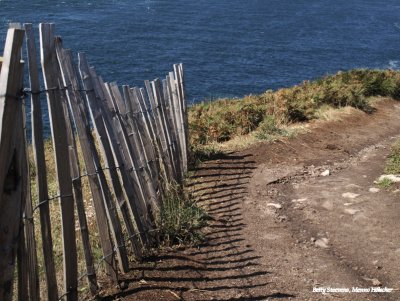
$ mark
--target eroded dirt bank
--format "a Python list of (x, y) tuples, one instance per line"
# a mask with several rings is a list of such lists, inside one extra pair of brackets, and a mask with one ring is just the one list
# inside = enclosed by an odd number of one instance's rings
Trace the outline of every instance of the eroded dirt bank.
[[(311, 123), (308, 132), (292, 139), (260, 144), (242, 152), (228, 154), (205, 164), (196, 172), (190, 188), (200, 203), (208, 208), (213, 220), (207, 231), (206, 241), (197, 248), (170, 251), (136, 268), (126, 277), (127, 289), (122, 292), (115, 291), (104, 300), (276, 300), (400, 300), (400, 268), (398, 264), (400, 257), (400, 194), (394, 189), (377, 191), (374, 182), (382, 172), (385, 159), (395, 138), (400, 134), (400, 104), (387, 100), (376, 105), (376, 112), (370, 115), (356, 111), (339, 121)], [(386, 287), (395, 289), (390, 293), (336, 293), (324, 294), (312, 292), (313, 288), (354, 288)]]

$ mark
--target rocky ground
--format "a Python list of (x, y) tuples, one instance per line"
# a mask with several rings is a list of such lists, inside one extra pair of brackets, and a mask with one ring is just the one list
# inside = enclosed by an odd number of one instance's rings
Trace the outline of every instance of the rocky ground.
[(400, 104), (387, 99), (376, 104), (376, 111), (370, 115), (353, 110), (336, 121), (320, 121), (309, 124), (307, 131), (293, 138), (258, 144), (242, 152), (230, 153), (203, 164), (192, 178), (190, 188), (200, 204), (207, 208), (213, 220), (208, 228), (205, 242), (195, 248), (185, 248), (168, 251), (136, 267), (125, 279), (127, 287), (124, 291), (111, 290), (103, 300), (276, 300), (400, 300), (400, 237), (400, 192), (395, 185), (388, 189), (379, 188), (374, 182), (383, 172), (384, 163), (391, 146), (400, 135)]

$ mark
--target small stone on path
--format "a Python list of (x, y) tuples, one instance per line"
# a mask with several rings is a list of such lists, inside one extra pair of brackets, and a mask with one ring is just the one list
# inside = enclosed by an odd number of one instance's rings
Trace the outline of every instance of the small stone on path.
[(380, 191), (380, 189), (379, 188), (371, 187), (370, 189), (369, 187), (369, 192), (374, 193), (376, 193)]
[(378, 279), (374, 278), (361, 277), (366, 281), (367, 281), (371, 282), (373, 286), (381, 286), (382, 284)]
[(347, 193), (343, 193), (342, 196), (343, 198), (347, 198), (354, 199), (358, 197), (359, 196), (361, 195), (359, 194), (352, 193), (350, 192), (345, 192)]
[(276, 208), (277, 209), (281, 209), (282, 207), (282, 205), (277, 203), (267, 203), (267, 206)]
[(319, 238), (321, 239), (317, 239), (314, 244), (318, 247), (323, 248), (329, 248), (328, 244), (329, 242), (330, 241), (326, 238)]
[(321, 176), (325, 177), (330, 175), (330, 171), (328, 170), (326, 170), (320, 174)]
[(307, 200), (307, 198), (302, 198), (298, 199), (293, 199), (291, 202), (295, 203), (299, 202), (303, 202)]

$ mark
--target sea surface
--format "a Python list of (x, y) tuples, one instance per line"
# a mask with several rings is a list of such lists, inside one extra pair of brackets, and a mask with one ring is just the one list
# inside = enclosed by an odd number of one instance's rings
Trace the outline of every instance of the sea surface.
[(185, 69), (187, 94), (189, 103), (222, 97), (239, 97), (288, 86), (342, 70), (357, 68), (391, 68), (396, 69), (400, 67), (400, 2), (392, 0), (381, 1), (371, 0), (244, 0), (172, 0), (97, 0), (87, 1), (67, 0), (63, 1), (37, 0), (0, 0), (0, 50), (4, 43), (8, 22), (30, 22), (36, 25), (40, 22), (56, 22), (56, 34), (62, 36), (65, 47), (78, 51), (85, 51), (91, 63), (106, 80), (126, 84), (143, 86), (143, 80), (165, 76), (174, 63), (183, 62)]

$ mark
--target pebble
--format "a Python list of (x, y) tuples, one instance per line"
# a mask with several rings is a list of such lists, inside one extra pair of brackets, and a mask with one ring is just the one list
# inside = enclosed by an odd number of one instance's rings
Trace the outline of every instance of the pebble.
[(330, 175), (330, 171), (328, 170), (326, 170), (320, 174), (321, 176), (325, 177)]
[(328, 210), (333, 210), (334, 206), (332, 201), (328, 200), (326, 201), (322, 204), (322, 207)]
[(371, 187), (370, 189), (369, 187), (369, 192), (374, 193), (376, 193), (380, 191), (380, 189), (379, 188)]
[(373, 286), (381, 286), (382, 284), (378, 279), (374, 278), (361, 277), (366, 281), (367, 281), (371, 282)]
[(306, 198), (302, 198), (298, 199), (293, 199), (291, 202), (295, 203), (302, 202), (306, 201), (308, 199)]
[(347, 198), (354, 199), (358, 197), (359, 196), (361, 195), (359, 194), (352, 193), (350, 192), (345, 192), (347, 193), (343, 193), (342, 196), (343, 198)]
[(329, 242), (330, 241), (326, 238), (319, 238), (321, 239), (317, 239), (314, 244), (319, 247), (322, 248), (329, 248), (328, 244)]
[(278, 203), (267, 203), (267, 206), (276, 208), (277, 209), (281, 209), (282, 207), (282, 205)]

